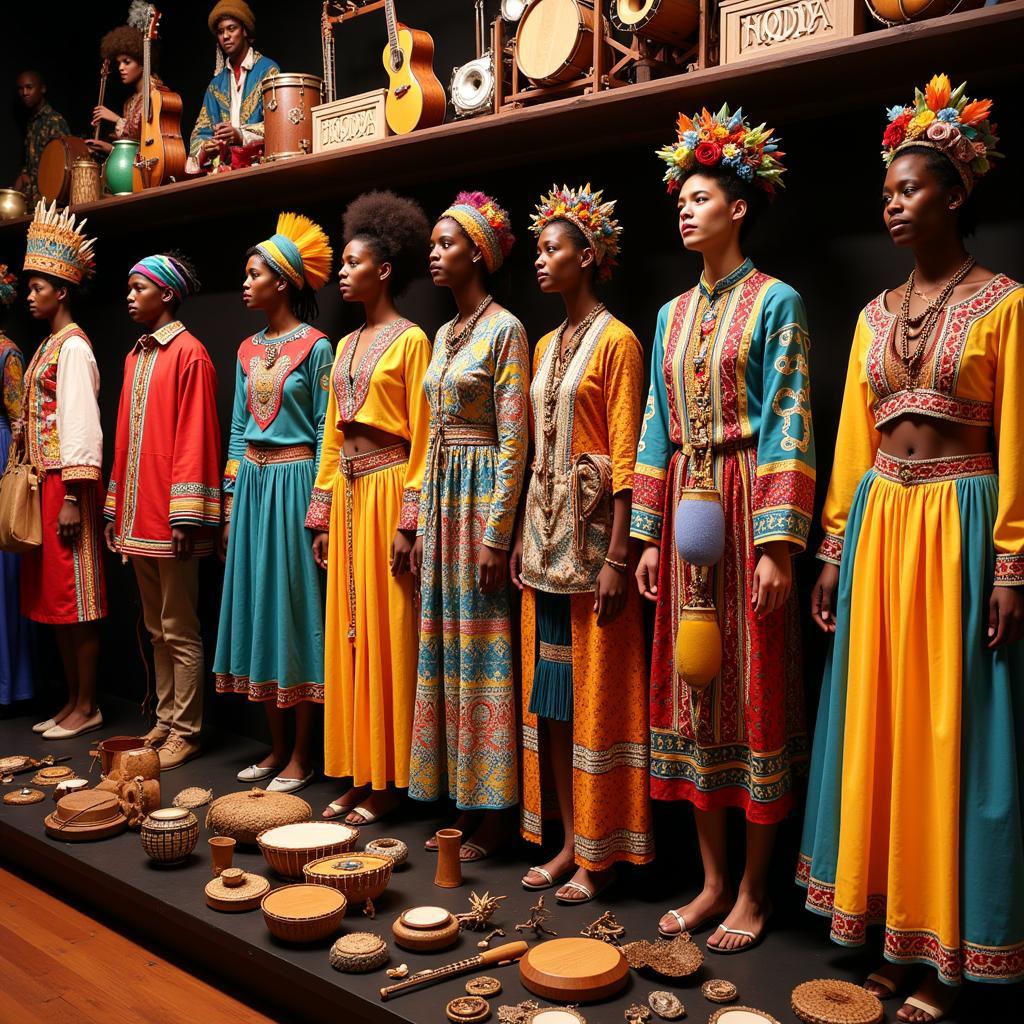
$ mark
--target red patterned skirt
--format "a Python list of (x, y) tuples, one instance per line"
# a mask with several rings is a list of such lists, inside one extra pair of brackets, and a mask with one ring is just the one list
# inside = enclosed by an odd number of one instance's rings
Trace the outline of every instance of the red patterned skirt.
[(103, 555), (103, 524), (99, 510), (101, 506), (101, 485), (96, 482), (80, 482), (77, 490), (81, 520), (81, 531), (74, 544), (65, 544), (58, 535), (58, 517), (67, 492), (59, 472), (44, 473), (41, 486), (42, 545), (21, 556), (20, 577), (21, 609), (23, 616), (35, 621), (52, 624), (69, 624), (93, 621), (105, 617), (107, 609)]
[(751, 583), (758, 555), (753, 542), (752, 493), (756, 470), (756, 450), (750, 447), (715, 455), (715, 476), (722, 495), (725, 520), (725, 554), (711, 575), (723, 645), (722, 671), (702, 693), (695, 695), (674, 671), (674, 646), (681, 611), (691, 587), (692, 568), (679, 557), (674, 544), (673, 515), (683, 487), (693, 485), (684, 453), (674, 454), (667, 479), (652, 663), (651, 699), (651, 794), (655, 799), (688, 800), (703, 811), (739, 806), (751, 822), (770, 825), (783, 819), (794, 805), (794, 768), (807, 761), (807, 741), (804, 719), (798, 603), (795, 588), (785, 605), (759, 621), (751, 609)]

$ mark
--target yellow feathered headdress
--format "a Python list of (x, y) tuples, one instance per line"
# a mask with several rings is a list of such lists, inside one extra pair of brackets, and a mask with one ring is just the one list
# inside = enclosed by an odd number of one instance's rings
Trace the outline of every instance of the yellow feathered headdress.
[(280, 213), (275, 234), (257, 246), (257, 251), (270, 266), (301, 290), (305, 281), (314, 292), (325, 284), (330, 274), (333, 252), (328, 237), (322, 228), (310, 219), (302, 215), (291, 213)]

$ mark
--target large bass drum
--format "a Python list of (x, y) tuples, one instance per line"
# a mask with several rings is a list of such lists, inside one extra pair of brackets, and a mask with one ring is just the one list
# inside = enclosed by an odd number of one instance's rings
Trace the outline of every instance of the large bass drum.
[(322, 103), (322, 79), (312, 75), (300, 73), (279, 73), (268, 75), (262, 82), (264, 118), (264, 160), (275, 161), (312, 153), (313, 128), (312, 123), (312, 108)]
[(901, 25), (913, 21), (942, 16), (957, 10), (964, 10), (981, 7), (985, 0), (866, 0), (868, 10), (877, 21), (890, 26)]
[(635, 34), (641, 37), (681, 48), (690, 42), (699, 20), (700, 12), (700, 0), (613, 0), (610, 10), (610, 20), (617, 29)]
[(523, 14), (516, 33), (515, 58), (520, 72), (533, 83), (540, 85), (554, 85), (585, 76), (593, 65), (593, 34), (596, 28), (600, 31), (599, 13), (585, 0), (533, 0)]
[(487, 52), (480, 57), (454, 70), (450, 87), (451, 102), (458, 118), (468, 118), (493, 112), (495, 89), (495, 77), (493, 60), (491, 53)]
[(44, 148), (40, 159), (37, 176), (37, 185), (39, 193), (49, 202), (56, 201), (59, 206), (67, 205), (70, 195), (73, 167), (76, 160), (91, 159), (91, 153), (84, 140), (73, 136), (61, 136), (52, 140)]

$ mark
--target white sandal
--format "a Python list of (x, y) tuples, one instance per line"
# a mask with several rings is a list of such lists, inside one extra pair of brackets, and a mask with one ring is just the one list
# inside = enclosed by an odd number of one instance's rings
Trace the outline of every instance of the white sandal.
[(706, 943), (706, 947), (709, 951), (721, 955), (733, 955), (749, 951), (760, 944), (764, 936), (764, 928), (759, 936), (747, 930), (730, 928), (721, 923), (716, 930), (720, 930), (727, 934), (739, 935), (749, 938), (751, 941), (743, 945), (731, 948), (724, 948)]
[(927, 1014), (931, 1017), (931, 1021), (927, 1024), (938, 1024), (939, 1021), (945, 1020), (948, 1013), (948, 1007), (945, 1011), (938, 1007), (931, 1005), (919, 997), (909, 996), (904, 1000), (904, 1004)]
[(896, 995), (897, 989), (897, 983), (878, 972), (873, 972), (866, 977), (865, 982), (871, 982), (881, 987), (886, 990), (886, 994), (878, 996), (875, 992), (876, 998), (883, 1000), (892, 998)]
[(583, 894), (584, 899), (573, 899), (560, 895), (556, 895), (557, 901), (565, 905), (570, 905), (586, 903), (593, 899), (595, 895), (589, 888), (580, 883), (570, 880), (564, 884), (561, 888), (570, 889)]
[(660, 936), (667, 939), (671, 939), (688, 931), (684, 917), (676, 909), (670, 909), (662, 916), (669, 916), (673, 918), (679, 926), (679, 931), (673, 932), (668, 932), (659, 927), (658, 932)]

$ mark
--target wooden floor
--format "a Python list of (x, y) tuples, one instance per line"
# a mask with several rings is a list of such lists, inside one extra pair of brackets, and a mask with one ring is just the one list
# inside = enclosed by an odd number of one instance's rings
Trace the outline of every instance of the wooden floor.
[(186, 1020), (201, 1020), (206, 1024), (275, 1024), (273, 1019), (253, 1010), (16, 875), (0, 868), (0, 1015), (1, 1024), (111, 1024), (179, 1024)]

